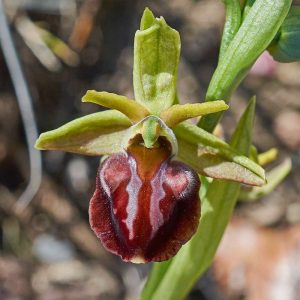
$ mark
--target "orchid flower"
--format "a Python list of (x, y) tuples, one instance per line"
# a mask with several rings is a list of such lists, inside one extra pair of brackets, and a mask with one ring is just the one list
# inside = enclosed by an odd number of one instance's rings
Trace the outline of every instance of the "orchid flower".
[(36, 143), (36, 148), (42, 150), (58, 150), (93, 156), (109, 156), (101, 162), (96, 178), (96, 190), (90, 202), (89, 215), (91, 227), (106, 249), (120, 256), (125, 261), (138, 262), (163, 261), (173, 257), (179, 250), (195, 233), (199, 224), (201, 202), (199, 196), (200, 183), (199, 174), (216, 179), (237, 181), (248, 185), (259, 186), (265, 184), (265, 172), (259, 165), (239, 153), (221, 139), (189, 122), (189, 119), (227, 110), (228, 106), (223, 100), (192, 104), (179, 104), (176, 89), (177, 74), (180, 51), (180, 38), (178, 32), (167, 25), (163, 18), (155, 18), (148, 8), (142, 17), (140, 30), (135, 34), (133, 80), (135, 100), (116, 94), (89, 90), (82, 99), (83, 102), (91, 102), (111, 109), (76, 119), (54, 130), (41, 134)]

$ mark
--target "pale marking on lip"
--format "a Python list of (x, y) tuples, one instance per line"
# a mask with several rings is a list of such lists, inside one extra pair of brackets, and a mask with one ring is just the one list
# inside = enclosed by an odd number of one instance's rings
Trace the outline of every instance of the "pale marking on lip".
[(132, 257), (130, 260), (130, 262), (138, 264), (145, 263), (145, 259), (139, 256), (134, 256), (136, 257)]
[(138, 210), (138, 195), (140, 190), (142, 186), (142, 182), (137, 173), (137, 169), (136, 162), (132, 157), (128, 157), (129, 164), (131, 173), (131, 177), (129, 182), (126, 188), (126, 192), (128, 193), (128, 202), (126, 210), (127, 214), (127, 218), (124, 220), (122, 220), (126, 225), (128, 229), (129, 233), (129, 238), (131, 241), (134, 237), (134, 231), (133, 224), (136, 218)]
[(164, 198), (166, 194), (163, 188), (163, 181), (162, 179), (164, 174), (163, 174), (165, 170), (165, 163), (160, 167), (159, 171), (152, 180), (151, 182), (151, 186), (152, 190), (150, 201), (150, 210), (149, 215), (150, 213), (151, 234), (151, 238), (154, 238), (153, 237), (159, 228), (164, 222), (163, 214), (161, 213), (159, 205), (161, 200)]
[(104, 165), (101, 169), (99, 176), (100, 180), (100, 185), (106, 194), (107, 194), (108, 198), (111, 198), (111, 193), (110, 188), (106, 182), (105, 178), (104, 174), (105, 175), (105, 169)]

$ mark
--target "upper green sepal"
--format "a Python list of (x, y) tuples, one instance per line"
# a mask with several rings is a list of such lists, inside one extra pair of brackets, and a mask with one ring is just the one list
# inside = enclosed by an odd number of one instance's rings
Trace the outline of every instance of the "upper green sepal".
[(152, 114), (157, 115), (162, 111), (170, 107), (174, 102), (176, 98), (176, 85), (180, 51), (180, 37), (177, 31), (168, 26), (163, 17), (155, 18), (149, 9), (145, 9), (141, 22), (140, 30), (136, 31), (134, 46), (134, 59), (133, 78), (134, 92), (136, 101), (144, 105)]
[(151, 10), (147, 7), (146, 7), (143, 13), (140, 24), (140, 30), (145, 30), (149, 28), (153, 25), (155, 21), (155, 17)]
[(122, 151), (122, 142), (126, 132), (126, 129), (131, 126), (131, 122), (126, 116), (119, 112), (114, 110), (106, 111), (92, 114), (74, 120), (56, 129), (41, 134), (37, 141), (36, 140), (35, 148), (41, 150), (58, 150), (88, 155), (92, 155), (96, 156), (110, 154)]
[(268, 50), (275, 60), (282, 62), (292, 62), (300, 60), (300, 6), (292, 6), (277, 35), (272, 43), (268, 49)]

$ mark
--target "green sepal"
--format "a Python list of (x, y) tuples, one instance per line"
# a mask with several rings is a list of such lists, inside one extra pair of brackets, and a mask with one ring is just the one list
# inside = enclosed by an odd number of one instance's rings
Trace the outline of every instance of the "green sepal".
[(143, 106), (135, 101), (128, 98), (124, 96), (106, 92), (99, 92), (92, 90), (88, 90), (82, 99), (82, 102), (90, 102), (109, 108), (118, 110), (124, 114), (134, 123), (138, 122), (150, 114), (148, 110)]
[[(206, 96), (206, 101), (213, 101), (219, 99), (225, 99), (229, 101), (231, 94), (246, 75), (248, 71), (260, 55), (269, 45), (276, 35), (290, 8), (292, 0), (278, 0), (274, 1), (256, 0), (244, 20), (224, 54), (214, 73), (209, 85)], [(198, 125), (205, 130), (212, 132), (222, 115), (222, 111), (202, 117)]]
[(115, 153), (122, 150), (122, 141), (125, 135), (127, 128), (131, 126), (131, 122), (126, 116), (119, 112), (114, 110), (110, 110), (88, 115), (74, 120), (56, 129), (41, 134), (35, 145), (36, 149), (43, 150), (58, 150), (86, 155), (97, 156)]
[[(162, 268), (160, 273), (160, 265), (155, 264), (154, 272), (150, 273), (149, 284), (146, 284), (142, 295), (142, 300), (153, 300), (157, 299), (172, 300), (180, 300), (185, 299), (190, 290), (198, 279), (207, 269), (211, 263), (229, 220), (236, 203), (240, 188), (239, 183), (216, 180), (211, 181), (203, 180), (200, 193), (202, 196), (202, 213), (199, 226), (197, 231), (193, 238), (185, 245), (181, 249), (177, 255), (173, 258), (169, 264), (162, 264)], [(231, 144), (235, 146), (235, 150), (245, 155), (248, 155), (251, 144), (251, 136), (246, 144), (242, 137), (251, 135), (251, 127), (253, 123), (255, 101), (252, 100), (240, 121), (247, 126), (238, 130), (238, 134), (235, 134)], [(151, 276), (156, 276), (160, 279), (157, 280)], [(203, 188), (207, 191), (202, 193)]]
[(300, 60), (300, 6), (292, 6), (277, 35), (272, 43), (268, 49), (268, 50), (275, 60), (282, 62), (294, 62)]
[(260, 186), (265, 184), (265, 174), (263, 169), (257, 164), (245, 156), (242, 155), (236, 151), (225, 142), (211, 134), (191, 124), (186, 123), (182, 123), (173, 128), (178, 142), (178, 158), (188, 164), (200, 174), (218, 179), (225, 179), (244, 183), (250, 185), (255, 185)]
[(141, 29), (136, 32), (134, 46), (134, 63), (133, 78), (134, 92), (136, 101), (145, 106), (152, 114), (157, 115), (162, 111), (170, 107), (174, 102), (176, 98), (176, 85), (180, 51), (180, 40), (179, 33), (168, 25), (162, 17), (158, 19), (153, 16), (149, 9), (145, 9), (141, 24)]

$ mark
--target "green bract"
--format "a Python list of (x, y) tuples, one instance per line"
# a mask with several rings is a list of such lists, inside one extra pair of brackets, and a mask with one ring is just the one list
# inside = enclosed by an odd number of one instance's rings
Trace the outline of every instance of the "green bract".
[(176, 84), (180, 50), (180, 37), (178, 32), (167, 25), (164, 19), (161, 17), (157, 20), (149, 9), (145, 9), (141, 22), (141, 27), (136, 33), (134, 47), (134, 61), (133, 78), (134, 90), (136, 101), (143, 104), (153, 114), (158, 114), (162, 111), (168, 108), (174, 103), (176, 96)]

